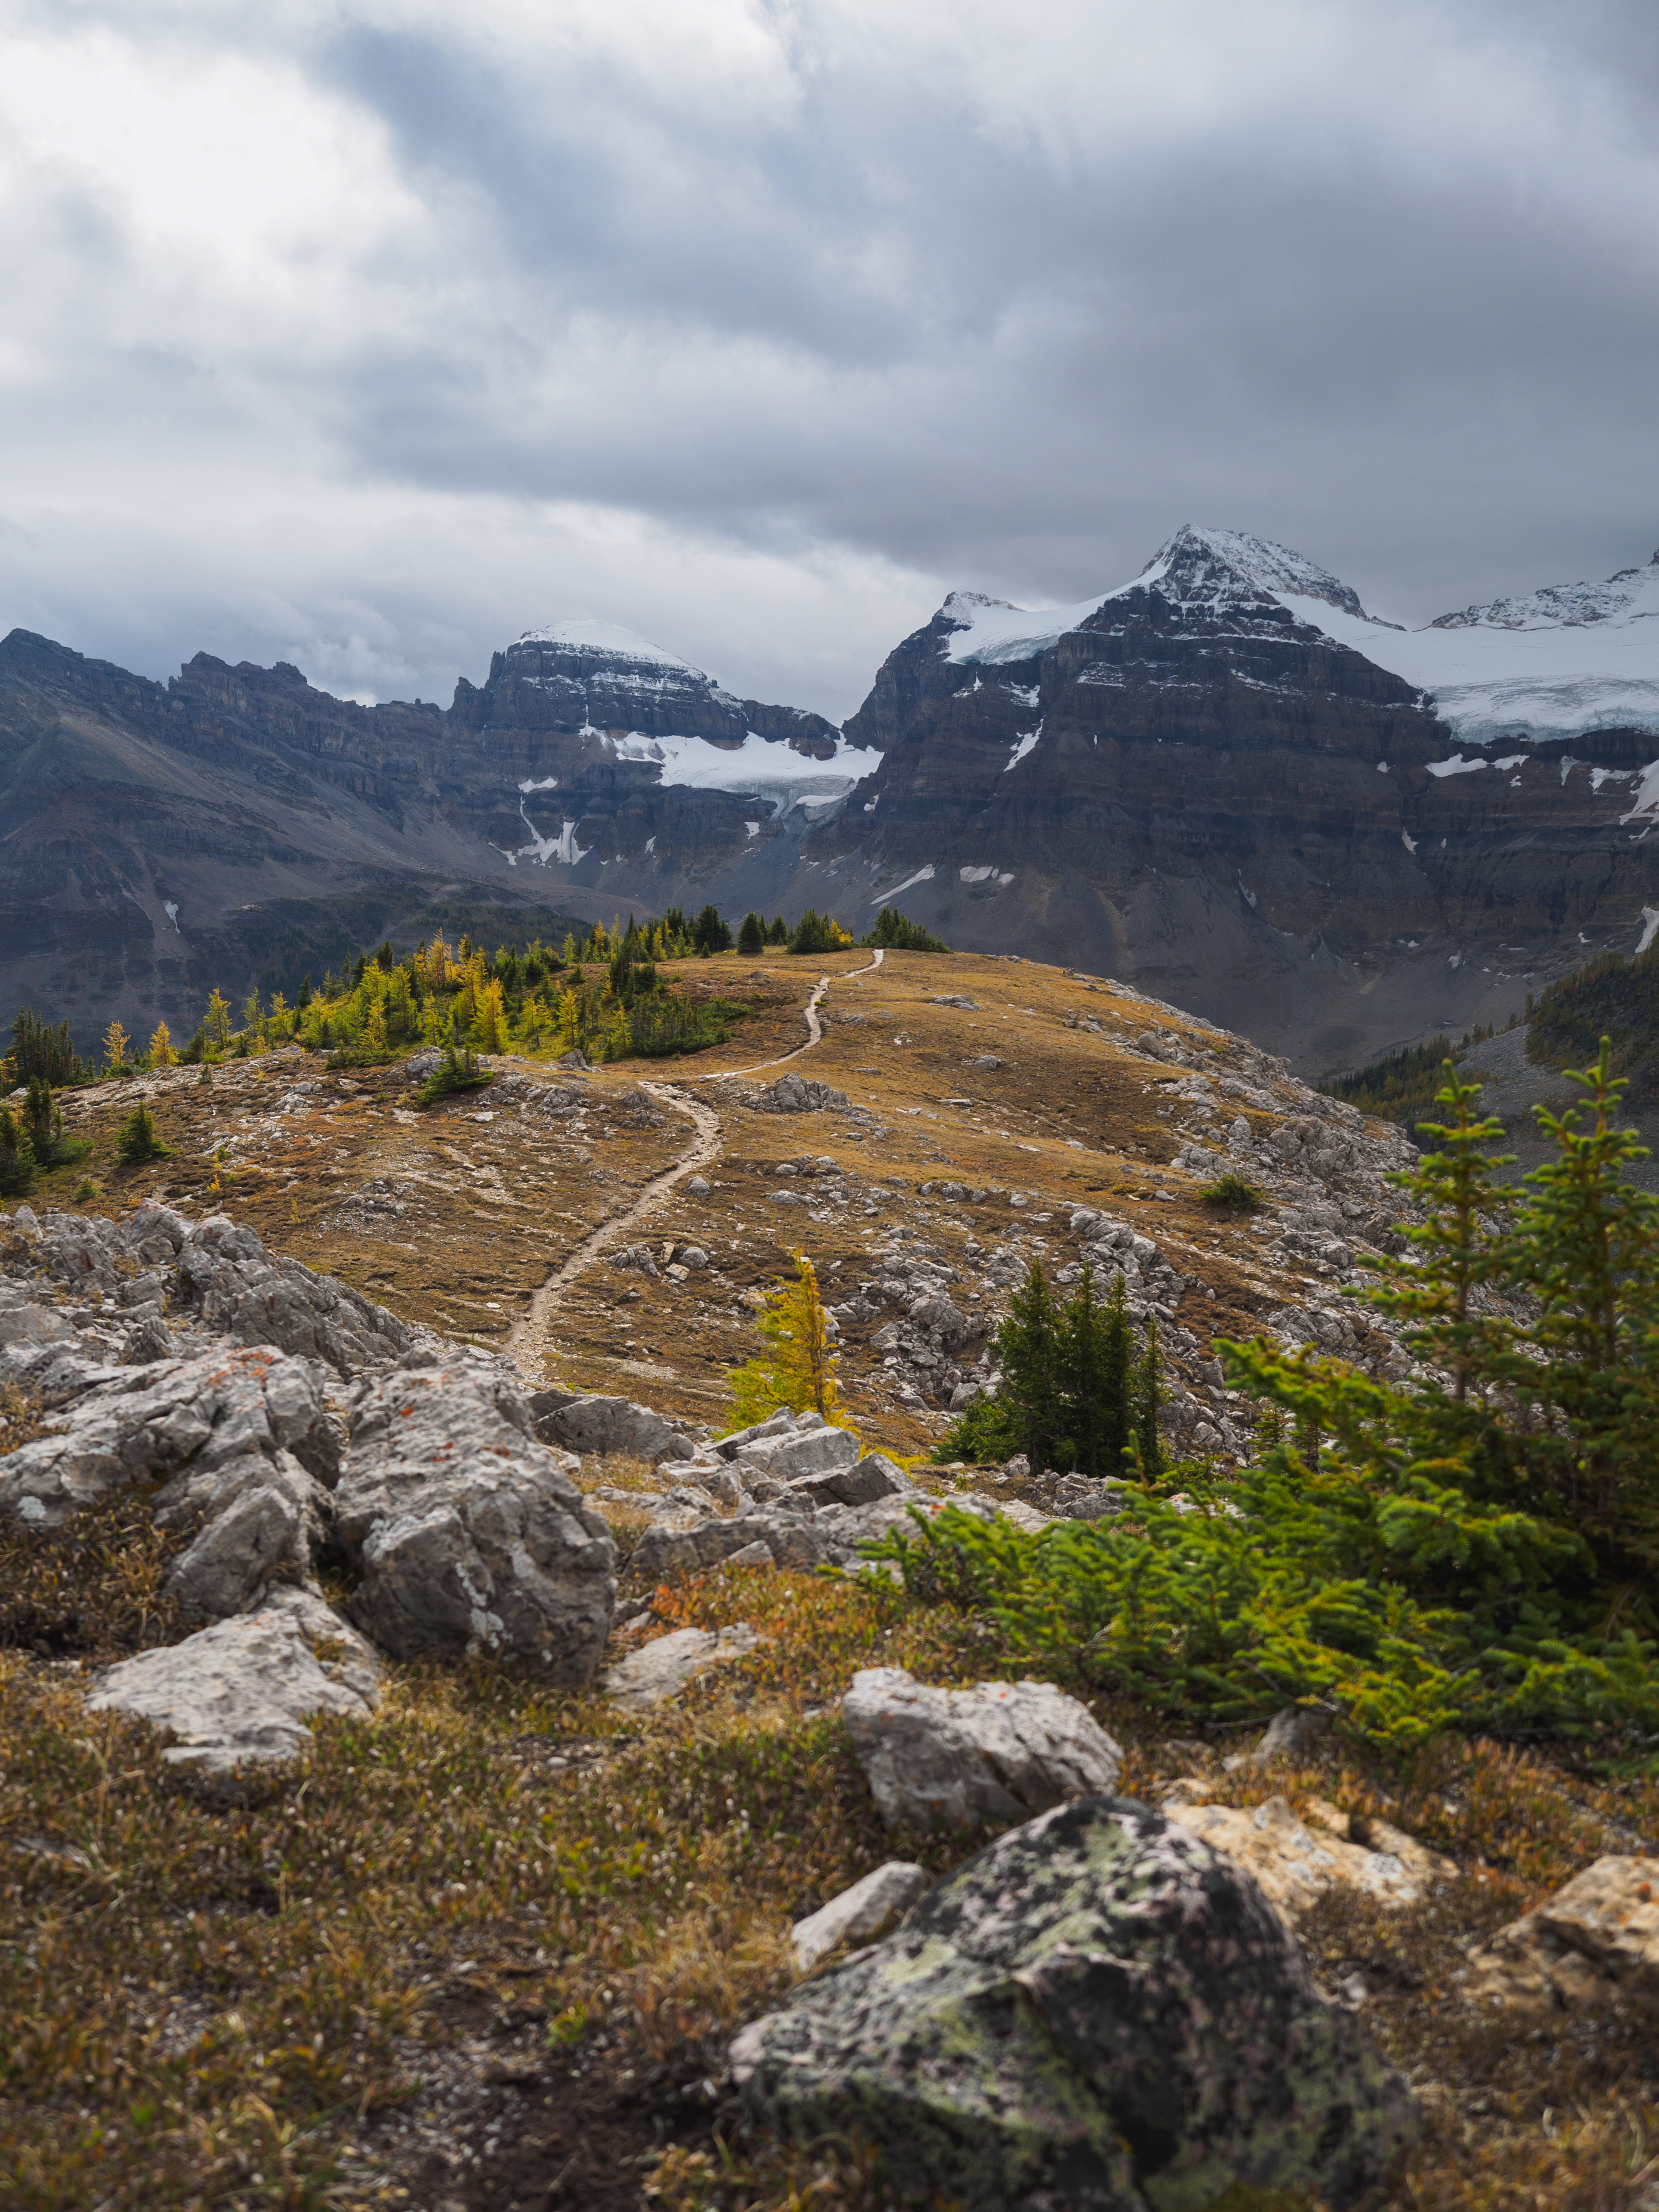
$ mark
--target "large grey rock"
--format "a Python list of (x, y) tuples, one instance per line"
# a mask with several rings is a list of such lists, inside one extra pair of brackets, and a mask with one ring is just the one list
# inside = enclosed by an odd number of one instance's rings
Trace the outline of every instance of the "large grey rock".
[(652, 1527), (642, 1534), (629, 1559), (629, 1571), (635, 1579), (653, 1583), (672, 1583), (707, 1571), (757, 1545), (763, 1545), (776, 1566), (806, 1571), (835, 1561), (830, 1544), (811, 1519), (800, 1515), (762, 1510), (726, 1519), (714, 1518), (690, 1528)]
[(822, 1425), (753, 1440), (738, 1449), (732, 1463), (740, 1477), (763, 1473), (787, 1484), (799, 1477), (851, 1468), (861, 1455), (858, 1438), (849, 1431)]
[(617, 1396), (586, 1394), (544, 1413), (536, 1425), (543, 1441), (552, 1442), (579, 1454), (619, 1455), (641, 1458), (654, 1463), (691, 1457), (693, 1441), (662, 1416), (647, 1407)]
[(745, 1445), (763, 1438), (793, 1433), (799, 1426), (794, 1414), (786, 1407), (775, 1413), (763, 1422), (749, 1425), (715, 1440), (708, 1449), (725, 1459), (731, 1459)]
[(157, 1500), (159, 1515), (173, 1521), (222, 1510), (248, 1484), (281, 1468), (330, 1480), (337, 1465), (337, 1442), (326, 1414), (314, 1372), (306, 1363), (262, 1346), (135, 1369), (98, 1370), (89, 1387), (76, 1394), (50, 1432), (0, 1459), (0, 1513), (44, 1526), (57, 1526), (71, 1513), (126, 1482), (167, 1478), (189, 1467), (185, 1480), (170, 1484)]
[(9, 1347), (76, 1341), (76, 1330), (67, 1316), (57, 1309), (33, 1303), (13, 1305), (0, 1313), (0, 1346)]
[(985, 1682), (958, 1691), (924, 1686), (902, 1668), (860, 1670), (843, 1701), (843, 1717), (881, 1814), (890, 1826), (955, 1829), (1020, 1819), (1069, 1798), (1115, 1790), (1122, 1753), (1079, 1702), (1042, 1681)]
[(395, 1359), (409, 1350), (414, 1340), (404, 1322), (334, 1278), (317, 1274), (294, 1259), (269, 1255), (253, 1231), (218, 1215), (189, 1230), (178, 1258), (179, 1301), (210, 1329), (247, 1344), (271, 1344), (289, 1352), (320, 1358), (347, 1376)]
[(915, 1905), (928, 1887), (928, 1875), (919, 1864), (896, 1861), (884, 1863), (816, 1911), (796, 1923), (791, 1931), (791, 1948), (797, 1970), (804, 1973), (847, 1942), (866, 1942), (881, 1935)]
[(692, 1680), (723, 1663), (748, 1654), (762, 1639), (747, 1623), (739, 1622), (716, 1632), (688, 1628), (670, 1632), (638, 1648), (605, 1672), (600, 1681), (606, 1695), (625, 1710), (643, 1711), (669, 1700)]
[(586, 1685), (595, 1674), (614, 1611), (617, 1551), (603, 1520), (587, 1506), (554, 1455), (536, 1440), (526, 1402), (491, 1369), (466, 1364), (403, 1370), (359, 1388), (349, 1411), (347, 1462), (333, 1501), (337, 1535), (363, 1575), (350, 1607), (352, 1620), (394, 1656), (489, 1652), (514, 1659), (560, 1684)]
[(174, 1741), (163, 1755), (169, 1763), (215, 1771), (298, 1757), (311, 1748), (310, 1721), (320, 1713), (368, 1719), (378, 1699), (379, 1668), (370, 1649), (319, 1597), (295, 1589), (256, 1612), (219, 1622), (173, 1646), (148, 1650), (106, 1671), (88, 1709), (117, 1711), (167, 1730)]
[(880, 1454), (869, 1454), (849, 1464), (838, 1465), (823, 1473), (802, 1474), (789, 1483), (778, 1503), (799, 1497), (823, 1505), (862, 1506), (884, 1498), (908, 1499), (922, 1496), (893, 1461)]
[(274, 1462), (255, 1462), (256, 1473), (238, 1463), (243, 1479), (222, 1485), (210, 1517), (169, 1571), (164, 1587), (189, 1615), (218, 1620), (246, 1610), (274, 1582), (303, 1585), (314, 1577), (328, 1546), (330, 1521), (328, 1492), (289, 1454), (279, 1454)]
[(1270, 2191), (1275, 2203), (1315, 2197), (1340, 2212), (1374, 2197), (1420, 2125), (1403, 2081), (1383, 2063), (1356, 2016), (1322, 1999), (1297, 1946), (1249, 1875), (1147, 1808), (1130, 1801), (1092, 1799), (1054, 1810), (998, 1840), (934, 1887), (889, 1939), (797, 1990), (784, 2008), (746, 2027), (731, 2048), (732, 2075), (757, 2118), (798, 2140), (851, 2135), (873, 2142), (899, 2190), (985, 2212), (1200, 2212), (1237, 2188)]

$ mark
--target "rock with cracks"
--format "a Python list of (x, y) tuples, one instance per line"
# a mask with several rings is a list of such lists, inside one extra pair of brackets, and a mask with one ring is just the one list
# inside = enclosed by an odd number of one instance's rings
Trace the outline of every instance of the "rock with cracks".
[(379, 1669), (370, 1650), (319, 1597), (294, 1589), (255, 1612), (219, 1622), (174, 1645), (145, 1651), (106, 1670), (88, 1706), (93, 1711), (112, 1711), (149, 1722), (173, 1738), (163, 1756), (169, 1763), (214, 1771), (296, 1758), (311, 1748), (310, 1722), (322, 1713), (362, 1719), (371, 1717), (379, 1695)]
[(872, 2142), (899, 2190), (988, 2212), (1200, 2212), (1239, 2188), (1273, 2192), (1274, 2203), (1316, 2197), (1337, 2212), (1371, 2198), (1419, 2127), (1404, 2082), (1382, 2061), (1357, 2018), (1321, 1998), (1297, 1943), (1248, 1875), (1157, 1814), (1131, 1801), (1093, 1799), (1057, 1809), (1001, 1838), (932, 1890), (894, 1936), (797, 1990), (785, 2008), (744, 2029), (731, 2049), (732, 2074), (757, 2118), (797, 2140), (847, 2134)]
[(647, 1407), (620, 1397), (586, 1394), (541, 1411), (537, 1427), (544, 1440), (579, 1454), (623, 1455), (653, 1462), (689, 1458), (694, 1449), (691, 1440), (665, 1419)]
[(218, 1215), (190, 1230), (177, 1258), (179, 1301), (210, 1329), (246, 1344), (271, 1344), (287, 1352), (320, 1358), (345, 1376), (393, 1361), (409, 1350), (413, 1340), (408, 1328), (390, 1313), (333, 1277), (319, 1275), (291, 1258), (269, 1255), (255, 1231)]
[(1079, 1702), (1042, 1681), (984, 1682), (961, 1692), (924, 1686), (902, 1668), (876, 1668), (857, 1673), (843, 1704), (843, 1717), (878, 1809), (889, 1826), (954, 1829), (1018, 1820), (1071, 1798), (1113, 1791), (1121, 1769), (1121, 1752)]
[(336, 1533), (363, 1577), (349, 1611), (362, 1630), (396, 1657), (485, 1652), (513, 1659), (561, 1685), (584, 1686), (592, 1679), (613, 1618), (617, 1551), (602, 1519), (586, 1505), (553, 1454), (536, 1440), (526, 1401), (495, 1373), (476, 1364), (402, 1370), (359, 1389), (350, 1409), (347, 1465), (335, 1497)]
[(1598, 1859), (1533, 1911), (1499, 1929), (1469, 1960), (1468, 1997), (1482, 2005), (1516, 2010), (1528, 2016), (1547, 2016), (1590, 2005), (1627, 2004), (1650, 2016), (1659, 2014), (1659, 1858), (1611, 1855)]

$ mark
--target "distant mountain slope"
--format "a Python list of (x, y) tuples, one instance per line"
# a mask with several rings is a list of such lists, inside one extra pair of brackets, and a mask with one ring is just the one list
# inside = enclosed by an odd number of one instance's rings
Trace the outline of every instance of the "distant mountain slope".
[[(848, 809), (804, 846), (849, 909), (863, 910), (902, 886), (907, 907), (956, 943), (1013, 949), (1117, 975), (1285, 1049), (1316, 1073), (1449, 1029), (1508, 1019), (1527, 985), (1612, 945), (1630, 951), (1659, 891), (1659, 872), (1642, 839), (1659, 799), (1658, 742), (1642, 725), (1606, 726), (1606, 700), (1659, 649), (1642, 626), (1646, 585), (1615, 592), (1625, 628), (1566, 637), (1475, 620), (1409, 633), (1368, 615), (1350, 586), (1288, 549), (1239, 533), (1183, 526), (1134, 579), (1091, 600), (1035, 612), (961, 592), (890, 655), (846, 734), (883, 749), (882, 765)], [(1457, 668), (1488, 691), (1529, 652), (1562, 719), (1577, 685), (1583, 709), (1568, 733), (1485, 750), (1449, 724), (1425, 684)]]
[(805, 710), (736, 697), (683, 658), (593, 617), (556, 617), (495, 654), (483, 684), (460, 679), (452, 707), (353, 704), (314, 690), (297, 671), (198, 659), (162, 686), (19, 631), (0, 644), (0, 1013), (23, 998), (88, 1041), (115, 1013), (132, 1029), (194, 1019), (212, 982), (230, 991), (340, 937), (345, 901), (359, 937), (442, 894), (596, 916), (714, 902), (728, 913), (829, 908), (860, 933), (893, 900), (951, 942), (1108, 972), (1289, 1054), (1314, 1076), (1439, 1034), (1506, 1022), (1529, 989), (1605, 951), (1634, 951), (1659, 915), (1659, 564), (1468, 610), (1409, 632), (1368, 613), (1352, 586), (1292, 550), (1242, 532), (1183, 526), (1133, 579), (1074, 605), (1033, 611), (964, 590), (895, 647), (843, 730)]

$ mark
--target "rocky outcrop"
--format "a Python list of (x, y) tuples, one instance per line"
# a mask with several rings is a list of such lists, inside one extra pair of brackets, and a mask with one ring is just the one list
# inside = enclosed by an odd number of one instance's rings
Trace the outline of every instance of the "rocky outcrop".
[(337, 1537), (362, 1577), (349, 1608), (356, 1625), (395, 1657), (484, 1653), (512, 1659), (560, 1685), (583, 1686), (593, 1678), (610, 1629), (616, 1594), (617, 1550), (602, 1520), (585, 1503), (556, 1456), (536, 1439), (528, 1405), (499, 1375), (477, 1363), (404, 1369), (361, 1387), (349, 1407), (347, 1465), (333, 1500)]
[(283, 1350), (324, 1359), (345, 1376), (376, 1363), (389, 1362), (410, 1349), (412, 1333), (396, 1317), (334, 1278), (319, 1276), (294, 1259), (268, 1255), (256, 1233), (220, 1215), (187, 1230), (178, 1255), (179, 1303), (208, 1328), (248, 1344), (276, 1345)]
[(319, 1598), (292, 1589), (255, 1612), (219, 1622), (175, 1645), (147, 1650), (105, 1671), (87, 1705), (90, 1711), (112, 1711), (153, 1724), (172, 1740), (162, 1755), (169, 1764), (214, 1772), (300, 1758), (311, 1747), (311, 1723), (321, 1714), (368, 1720), (379, 1700), (380, 1668), (368, 1645)]
[(1122, 1753), (1082, 1705), (1048, 1683), (990, 1681), (961, 1691), (924, 1686), (902, 1668), (884, 1668), (858, 1672), (843, 1702), (843, 1717), (882, 1818), (890, 1826), (957, 1830), (1021, 1819), (1071, 1798), (1112, 1793), (1117, 1784)]
[(931, 1890), (893, 1936), (795, 1991), (786, 2007), (745, 2028), (731, 2051), (732, 2075), (758, 2120), (800, 2141), (849, 2133), (873, 2142), (899, 2189), (945, 2196), (969, 2212), (1042, 2212), (1063, 2204), (1111, 2212), (1211, 2205), (1236, 2188), (1321, 2199), (1339, 2212), (1371, 2199), (1419, 2124), (1403, 2081), (1381, 2059), (1356, 2018), (1321, 1998), (1297, 1944), (1249, 1875), (1141, 1805), (1094, 1798), (1055, 1810), (1001, 1838)]
[(120, 1485), (163, 1482), (155, 1503), (165, 1524), (222, 1512), (243, 1493), (275, 1481), (305, 1498), (338, 1468), (338, 1441), (326, 1415), (315, 1374), (307, 1364), (263, 1346), (229, 1348), (202, 1357), (137, 1369), (82, 1368), (82, 1388), (64, 1407), (50, 1431), (0, 1460), (0, 1514), (48, 1528)]

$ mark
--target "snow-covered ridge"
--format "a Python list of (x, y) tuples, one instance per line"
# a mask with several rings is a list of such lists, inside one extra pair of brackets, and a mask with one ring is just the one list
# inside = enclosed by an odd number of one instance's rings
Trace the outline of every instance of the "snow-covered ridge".
[(1133, 578), (1101, 594), (1069, 605), (1029, 610), (970, 591), (952, 592), (939, 611), (952, 626), (943, 649), (956, 662), (1005, 662), (1040, 654), (1116, 599), (1157, 586), (1164, 598), (1181, 605), (1224, 615), (1295, 594), (1350, 615), (1371, 628), (1354, 589), (1293, 550), (1245, 533), (1183, 524)]
[(611, 657), (649, 662), (684, 672), (707, 682), (702, 671), (624, 627), (585, 613), (559, 616), (543, 626), (526, 631), (515, 641), (515, 645), (558, 645), (593, 651)]
[(1035, 658), (1117, 599), (1156, 585), (1163, 597), (1185, 607), (1246, 620), (1264, 598), (1337, 644), (1352, 648), (1425, 695), (1437, 716), (1465, 743), (1534, 742), (1600, 728), (1628, 727), (1659, 732), (1659, 555), (1645, 567), (1621, 570), (1606, 582), (1551, 587), (1441, 617), (1424, 629), (1408, 631), (1367, 615), (1352, 587), (1290, 549), (1238, 532), (1182, 526), (1136, 577), (1093, 598), (1061, 606), (1027, 610), (969, 591), (951, 593), (940, 611), (951, 626), (941, 649), (952, 662), (992, 664)]

